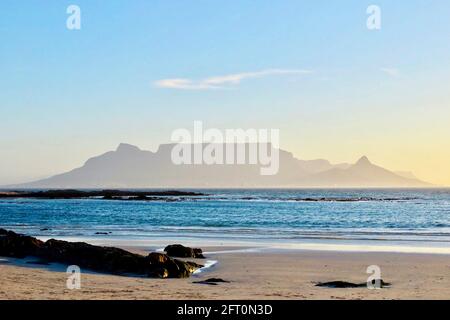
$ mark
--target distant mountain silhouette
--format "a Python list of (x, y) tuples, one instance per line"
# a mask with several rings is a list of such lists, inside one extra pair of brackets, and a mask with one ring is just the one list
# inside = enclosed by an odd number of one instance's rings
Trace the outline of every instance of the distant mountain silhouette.
[(394, 171), (394, 173), (402, 177), (410, 179), (418, 179), (413, 172), (405, 171)]
[(422, 187), (431, 186), (431, 184), (426, 183), (415, 178), (409, 178), (401, 176), (383, 168), (372, 164), (366, 156), (362, 156), (355, 164), (343, 169), (344, 168), (335, 168), (318, 173), (307, 177), (304, 181), (307, 185), (312, 186), (346, 187)]
[(334, 165), (326, 160), (300, 160), (293, 157), (292, 153), (279, 149), (279, 155), (280, 163), (279, 172), (272, 176), (260, 176), (260, 165), (174, 165), (171, 160), (171, 151), (175, 144), (162, 144), (156, 152), (144, 151), (135, 146), (127, 144), (120, 144), (116, 150), (91, 158), (81, 167), (68, 172), (45, 179), (14, 186), (18, 188), (146, 188), (214, 187), (426, 187), (431, 185), (417, 179), (403, 177), (371, 163), (367, 157), (363, 157), (355, 164), (342, 164)]

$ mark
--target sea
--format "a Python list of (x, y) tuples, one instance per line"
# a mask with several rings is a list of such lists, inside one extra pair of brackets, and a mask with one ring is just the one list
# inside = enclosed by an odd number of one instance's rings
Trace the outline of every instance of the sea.
[(152, 201), (89, 199), (0, 199), (0, 227), (44, 239), (52, 238), (85, 241), (96, 243), (153, 246), (175, 243), (215, 246), (238, 246), (244, 248), (257, 248), (318, 250), (369, 251), (384, 251), (450, 254), (450, 189), (208, 189), (194, 190), (204, 195), (193, 197), (168, 197), (164, 200)]

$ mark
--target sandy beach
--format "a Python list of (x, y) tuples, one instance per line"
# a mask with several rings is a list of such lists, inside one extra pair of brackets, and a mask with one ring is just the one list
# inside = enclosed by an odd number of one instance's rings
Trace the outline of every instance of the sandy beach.
[[(325, 251), (287, 250), (268, 252), (250, 252), (230, 250), (207, 255), (207, 260), (218, 260), (217, 264), (203, 272), (186, 279), (152, 279), (88, 273), (83, 272), (81, 278), (81, 290), (67, 290), (66, 285), (67, 276), (63, 269), (55, 271), (45, 266), (28, 267), (7, 259), (0, 259), (0, 299), (173, 299), (450, 299), (450, 256), (434, 254), (339, 252)], [(323, 288), (314, 286), (318, 282), (334, 281), (338, 280), (359, 283), (367, 281), (366, 269), (370, 265), (378, 265), (381, 269), (383, 280), (391, 283), (391, 287), (378, 290), (370, 290), (366, 288)], [(214, 277), (221, 278), (231, 282), (209, 285), (192, 283)], [(213, 251), (218, 248), (203, 248), (207, 251)], [(145, 253), (141, 248), (133, 250)]]

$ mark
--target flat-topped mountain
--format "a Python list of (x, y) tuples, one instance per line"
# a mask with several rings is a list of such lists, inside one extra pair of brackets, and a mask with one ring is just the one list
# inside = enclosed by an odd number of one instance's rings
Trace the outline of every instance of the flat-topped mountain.
[(82, 167), (45, 179), (13, 186), (17, 188), (150, 188), (195, 187), (199, 188), (218, 187), (229, 188), (250, 187), (426, 187), (431, 185), (418, 179), (402, 176), (371, 163), (367, 157), (363, 157), (354, 164), (332, 164), (326, 160), (298, 160), (289, 152), (279, 149), (279, 169), (277, 174), (265, 176), (260, 174), (260, 164), (215, 164), (177, 165), (172, 162), (171, 155), (174, 144), (162, 144), (156, 152), (142, 150), (135, 146), (127, 144), (120, 144), (117, 149), (89, 159)]

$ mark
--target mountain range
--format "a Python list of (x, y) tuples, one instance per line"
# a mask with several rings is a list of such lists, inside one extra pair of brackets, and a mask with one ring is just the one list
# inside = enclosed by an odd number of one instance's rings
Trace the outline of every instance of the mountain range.
[(87, 160), (84, 165), (71, 171), (53, 176), (49, 178), (13, 186), (17, 188), (179, 188), (183, 187), (202, 188), (226, 188), (291, 187), (428, 187), (432, 185), (419, 180), (410, 172), (393, 172), (371, 163), (367, 157), (363, 157), (353, 164), (332, 164), (326, 160), (301, 160), (294, 157), (292, 153), (279, 149), (279, 170), (276, 175), (266, 176), (260, 174), (260, 165), (239, 164), (227, 165), (208, 165), (204, 164), (194, 165), (175, 165), (171, 160), (171, 151), (175, 144), (162, 144), (156, 152), (142, 150), (135, 146), (122, 143), (117, 149)]

